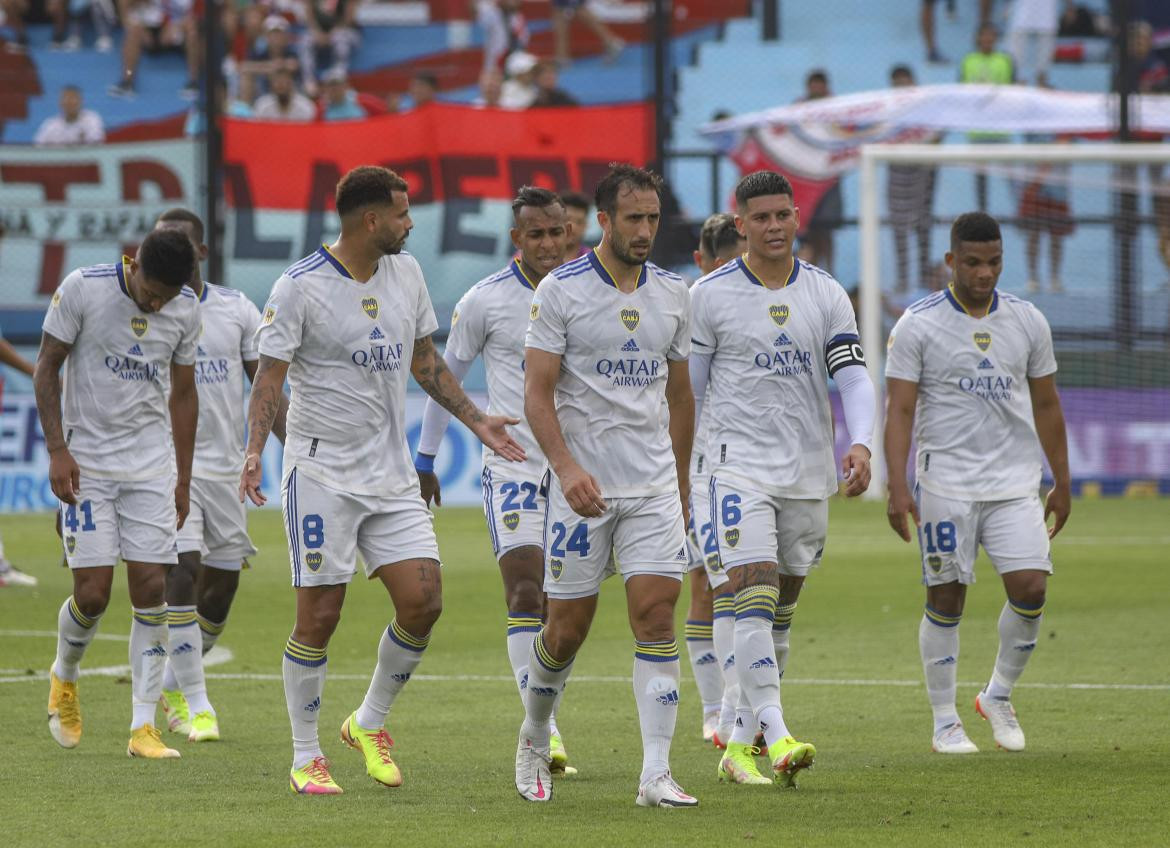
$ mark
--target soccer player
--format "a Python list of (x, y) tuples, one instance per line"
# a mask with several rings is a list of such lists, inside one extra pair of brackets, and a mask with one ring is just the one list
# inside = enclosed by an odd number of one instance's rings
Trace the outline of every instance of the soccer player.
[[(189, 284), (199, 300), (203, 324), (197, 345), (196, 384), (200, 399), (188, 518), (178, 534), (178, 564), (167, 572), (169, 643), (161, 703), (171, 731), (184, 734), (193, 742), (219, 739), (218, 718), (207, 696), (202, 659), (222, 633), (236, 591), (244, 560), (257, 552), (248, 535), (245, 508), (236, 496), (244, 429), (244, 374), (253, 379), (258, 365), (255, 334), (260, 322), (259, 310), (238, 291), (203, 281), (198, 262)], [(173, 208), (160, 215), (154, 229), (174, 229), (189, 237), (200, 261), (207, 257), (202, 219), (188, 209)], [(284, 435), (284, 401), (272, 429), (280, 440)]]
[(693, 431), (693, 403), (688, 384), (689, 306), (685, 281), (647, 262), (660, 220), (660, 179), (650, 171), (616, 164), (596, 188), (598, 220), (604, 233), (600, 245), (584, 257), (560, 267), (544, 279), (533, 296), (526, 342), (525, 412), (529, 425), (549, 464), (545, 580), (547, 619), (531, 646), (525, 704), (515, 763), (515, 785), (523, 799), (540, 802), (550, 801), (550, 717), (596, 611), (598, 590), (612, 556), (618, 561), (625, 583), (629, 618), (635, 639), (633, 681), (643, 743), (643, 762), (637, 805), (687, 807), (698, 804), (670, 777), (669, 752), (677, 716), (680, 667), (672, 617), (687, 559), (684, 527), (688, 469)]
[[(969, 212), (954, 220), (946, 262), (953, 274), (950, 286), (911, 305), (891, 332), (887, 362), (887, 416), (884, 438), (889, 477), (888, 521), (895, 532), (909, 543), (908, 512), (917, 525), (927, 606), (919, 627), (919, 645), (934, 722), (932, 750), (952, 755), (977, 752), (956, 711), (956, 679), (960, 623), (967, 587), (975, 581), (974, 563), (981, 544), (1003, 582), (1007, 599), (998, 621), (999, 649), (990, 680), (975, 700), (975, 710), (990, 723), (996, 744), (1008, 751), (1023, 750), (1026, 741), (1009, 698), (1035, 647), (1045, 600), (1047, 575), (1051, 573), (1050, 541), (1064, 525), (1070, 512), (1070, 480), (1064, 419), (1053, 376), (1056, 368), (1050, 329), (1043, 315), (1032, 304), (995, 289), (1004, 263), (999, 222), (983, 212)], [(1040, 502), (1041, 448), (1055, 479), (1044, 504)], [(916, 482), (912, 493), (905, 477), (912, 432), (917, 443)]]
[(341, 237), (290, 267), (274, 284), (257, 332), (260, 363), (249, 402), (249, 433), (239, 494), (264, 504), (260, 454), (280, 408), (281, 388), (287, 374), (292, 391), (284, 452), (282, 500), (296, 600), (296, 624), (284, 650), (283, 671), (286, 703), (293, 733), (292, 791), (304, 794), (340, 794), (318, 741), (318, 724), (327, 663), (326, 648), (338, 622), (345, 594), (361, 552), (367, 579), (377, 577), (389, 593), (396, 615), (380, 637), (377, 665), (364, 701), (341, 725), (341, 740), (362, 754), (370, 777), (386, 786), (400, 786), (403, 776), (389, 754), (392, 742), (383, 725), (391, 705), (419, 663), (441, 609), (441, 576), (432, 516), (421, 497), (406, 438), (404, 415), (407, 368), (419, 384), (493, 449), (510, 460), (524, 460), (524, 451), (505, 431), (518, 420), (482, 413), (465, 395), (430, 340), (437, 324), (419, 264), (402, 249), (412, 227), (406, 182), (387, 168), (364, 166), (348, 172), (336, 187), (335, 204), (341, 223)]
[[(195, 270), (195, 253), (188, 237), (175, 231), (153, 231), (145, 237), (134, 259), (77, 269), (64, 278), (46, 313), (34, 380), (38, 410), (49, 457), (51, 491), (60, 499), (64, 548), (75, 588), (59, 611), (57, 656), (51, 670), (48, 715), (51, 736), (66, 749), (79, 744), (82, 727), (77, 684), (79, 665), (109, 601), (114, 568), (119, 556), (125, 561), (133, 614), (129, 646), (133, 708), (128, 753), (131, 757), (178, 758), (180, 753), (164, 745), (153, 721), (160, 695), (167, 652), (166, 569), (176, 563), (176, 530), (187, 516), (198, 407), (195, 366), (201, 312), (194, 292), (186, 285)], [(59, 375), (65, 365), (64, 391)]]
[[(702, 449), (706, 436), (705, 421), (700, 416), (697, 421), (689, 473), (691, 485), (690, 518), (688, 525), (690, 557), (690, 604), (685, 627), (685, 638), (690, 662), (703, 707), (703, 739), (723, 748), (730, 736), (739, 689), (734, 670), (734, 656), (732, 643), (734, 614), (733, 597), (729, 592), (720, 592), (717, 611), (713, 594), (727, 585), (728, 579), (720, 565), (713, 527), (710, 521), (707, 468)], [(704, 276), (744, 252), (746, 242), (736, 229), (734, 215), (717, 213), (708, 217), (701, 228), (699, 248), (694, 252), (694, 261)]]
[(567, 236), (564, 257), (566, 263), (585, 255), (591, 250), (582, 244), (587, 229), (588, 217), (591, 207), (591, 201), (585, 194), (574, 191), (563, 191), (560, 196), (566, 210), (567, 224)]
[[(12, 586), (35, 587), (38, 581), (35, 577), (16, 568), (5, 558), (2, 540), (0, 540), (0, 587)], [(32, 377), (34, 374), (35, 366), (18, 353), (8, 341), (0, 337), (0, 363), (16, 369)]]
[[(775, 172), (761, 171), (745, 176), (736, 187), (737, 225), (748, 241), (747, 253), (698, 281), (692, 290), (693, 326), (692, 382), (708, 431), (703, 453), (709, 464), (710, 511), (720, 558), (734, 593), (734, 655), (741, 692), (735, 726), (720, 763), (719, 777), (737, 783), (794, 785), (797, 772), (813, 764), (815, 746), (795, 740), (784, 722), (779, 684), (789, 653), (790, 626), (806, 574), (820, 562), (826, 537), (829, 496), (837, 491), (828, 378), (838, 383), (852, 444), (842, 462), (848, 496), (863, 494), (869, 482), (874, 395), (859, 344), (854, 313), (843, 287), (829, 274), (794, 257), (792, 245), (800, 223), (788, 180)], [(771, 760), (772, 778), (761, 775), (754, 760), (757, 723), (765, 738)]]
[[(522, 186), (512, 204), (514, 219), (511, 237), (517, 253), (507, 267), (474, 285), (455, 307), (444, 359), (455, 380), (462, 381), (476, 358), (483, 355), (487, 373), (490, 411), (520, 418), (524, 401), (524, 339), (528, 322), (532, 293), (548, 273), (562, 264), (567, 234), (565, 208), (556, 194), (543, 188)], [(492, 546), (500, 567), (507, 607), (507, 653), (522, 699), (527, 684), (529, 652), (544, 615), (544, 541), (546, 498), (541, 485), (545, 461), (526, 423), (513, 431), (528, 456), (524, 463), (507, 462), (484, 449), (482, 481), (485, 514)], [(433, 464), (451, 415), (431, 398), (424, 408), (416, 465), (425, 501), (440, 504), (440, 488)], [(553, 715), (551, 721), (552, 771), (564, 772), (568, 759)]]

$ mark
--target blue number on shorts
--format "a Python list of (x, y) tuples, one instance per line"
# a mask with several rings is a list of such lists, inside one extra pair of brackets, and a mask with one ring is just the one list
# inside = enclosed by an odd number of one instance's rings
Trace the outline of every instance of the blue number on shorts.
[(738, 524), (742, 517), (741, 510), (737, 507), (741, 502), (740, 496), (733, 494), (729, 494), (724, 497), (722, 503), (722, 520), (724, 525), (731, 526)]
[[(501, 508), (501, 512), (507, 512), (519, 510), (538, 510), (538, 505), (536, 499), (538, 488), (535, 483), (527, 482), (520, 484), (513, 482), (507, 482), (500, 485), (500, 493), (505, 496)], [(522, 505), (518, 498), (522, 490), (525, 496)]]
[(715, 529), (713, 523), (702, 524), (701, 531), (704, 540), (703, 547), (703, 551), (705, 555), (718, 554), (718, 547), (715, 534)]
[(590, 549), (588, 538), (588, 529), (586, 523), (578, 523), (569, 535), (567, 543), (564, 547), (567, 528), (563, 522), (554, 522), (552, 526), (553, 538), (550, 548), (550, 554), (555, 557), (562, 558), (566, 556), (566, 550), (577, 553), (582, 557), (588, 556)]
[[(83, 531), (91, 531), (96, 529), (96, 525), (93, 519), (91, 502), (87, 500), (77, 505), (68, 505), (65, 510), (64, 519), (64, 524), (71, 533), (76, 533), (79, 528)], [(82, 513), (83, 521), (78, 522), (77, 511), (79, 508)]]
[(923, 531), (926, 541), (927, 553), (933, 553), (939, 552), (948, 553), (955, 551), (957, 544), (956, 528), (953, 522), (947, 521), (941, 521), (934, 524), (929, 523), (923, 524)]
[(324, 543), (325, 537), (323, 526), (323, 518), (318, 514), (310, 514), (305, 516), (302, 521), (303, 542), (306, 548), (313, 549), (321, 548)]

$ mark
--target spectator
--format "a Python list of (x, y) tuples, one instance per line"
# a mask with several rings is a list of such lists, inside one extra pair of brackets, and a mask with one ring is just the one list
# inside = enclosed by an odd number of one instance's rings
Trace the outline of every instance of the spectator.
[(580, 20), (602, 40), (608, 62), (616, 61), (626, 43), (605, 26), (587, 4), (587, 0), (552, 0), (552, 20), (555, 36), (555, 58), (560, 67), (567, 67), (571, 62), (569, 35), (570, 26), (573, 18)]
[[(936, 0), (922, 0), (920, 11), (920, 30), (926, 50), (928, 63), (935, 64), (947, 64), (948, 60), (940, 52), (937, 48), (935, 18), (935, 11)], [(981, 25), (990, 21), (993, 4), (994, 0), (979, 0), (979, 21)], [(952, 20), (956, 19), (955, 0), (947, 0), (947, 8), (948, 18)]]
[(517, 109), (525, 109), (532, 105), (537, 93), (534, 81), (534, 73), (538, 60), (534, 55), (526, 52), (515, 52), (509, 56), (505, 65), (506, 78), (503, 84), (500, 99), (500, 106), (504, 108)]
[(293, 44), (288, 21), (282, 16), (274, 14), (268, 16), (264, 21), (262, 33), (253, 43), (240, 67), (241, 76), (248, 75), (253, 79), (256, 94), (266, 93), (268, 76), (278, 69), (284, 69), (296, 77), (300, 71), (300, 63), (297, 51)]
[[(221, 79), (216, 85), (219, 110), (223, 115), (233, 118), (253, 118), (251, 102), (251, 76), (241, 79), (237, 97), (229, 98), (227, 82)], [(206, 131), (205, 111), (203, 104), (198, 102), (193, 104), (187, 115), (184, 127), (184, 135), (188, 137), (201, 137)]]
[(520, 10), (520, 0), (480, 0), (477, 4), (477, 18), (484, 34), (484, 53), (483, 70), (500, 69), (507, 58), (514, 52), (526, 50), (530, 39), (530, 35), (525, 17)]
[[(1132, 19), (1144, 21), (1151, 25), (1152, 42), (1154, 51), (1162, 61), (1170, 65), (1170, 4), (1162, 0), (1140, 0), (1133, 14)], [(1131, 3), (1131, 10), (1135, 9)]]
[(172, 4), (171, 0), (126, 0), (122, 10), (124, 33), (122, 49), (122, 69), (120, 81), (107, 89), (109, 96), (132, 98), (136, 97), (136, 75), (142, 51), (153, 53), (182, 50), (186, 57), (188, 80), (179, 93), (185, 99), (194, 100), (200, 91), (198, 82), (201, 59), (201, 43), (193, 3), (177, 0)]
[(49, 49), (73, 52), (81, 48), (81, 18), (88, 9), (96, 35), (94, 48), (101, 53), (109, 52), (113, 49), (112, 30), (116, 23), (116, 14), (112, 0), (49, 0), (46, 4), (46, 10), (54, 23)]
[(66, 85), (62, 89), (59, 99), (60, 114), (44, 120), (35, 134), (34, 143), (39, 146), (64, 146), (102, 143), (105, 139), (104, 125), (100, 116), (92, 110), (83, 108), (82, 92), (76, 85)]
[[(1069, 165), (1038, 163), (1028, 167), (1020, 195), (1018, 213), (1019, 223), (1026, 236), (1026, 261), (1028, 277), (1027, 288), (1032, 294), (1041, 291), (1040, 256), (1042, 237), (1047, 233), (1049, 240), (1049, 290), (1055, 294), (1063, 291), (1061, 272), (1063, 239), (1073, 232), (1074, 225), (1069, 206)], [(1033, 134), (1025, 137), (1028, 142), (1041, 143), (1069, 140), (1048, 135)]]
[(28, 0), (0, 0), (0, 10), (3, 14), (3, 18), (8, 28), (12, 33), (13, 40), (6, 44), (7, 52), (22, 53), (28, 49), (28, 38), (23, 17), (29, 12), (29, 5)]
[(588, 217), (591, 207), (591, 200), (583, 193), (569, 190), (559, 193), (566, 210), (567, 232), (565, 259), (566, 263), (589, 252), (590, 248), (582, 245), (588, 225)]
[(253, 115), (256, 119), (294, 122), (303, 121), (313, 121), (316, 116), (316, 109), (312, 101), (296, 89), (293, 76), (287, 70), (279, 69), (269, 77), (269, 93), (258, 98), (254, 104)]
[(1053, 57), (1060, 16), (1059, 0), (1015, 0), (1012, 6), (1007, 29), (1008, 43), (1018, 78), (1027, 84), (1042, 85), (1046, 82)]
[(433, 74), (423, 72), (414, 74), (408, 85), (408, 93), (413, 108), (421, 108), (435, 101), (439, 85), (437, 77)]
[(356, 26), (356, 13), (361, 0), (304, 0), (304, 18), (308, 31), (301, 43), (302, 82), (306, 91), (315, 95), (319, 76), (332, 69), (348, 70), (350, 57), (360, 43), (360, 35)]
[(1162, 93), (1170, 90), (1170, 70), (1153, 50), (1153, 30), (1150, 24), (1144, 21), (1132, 23), (1129, 30), (1128, 51), (1131, 58), (1130, 66), (1132, 75), (1131, 90), (1140, 93)]
[(323, 77), (323, 88), (322, 119), (326, 121), (355, 120), (367, 117), (367, 110), (359, 103), (357, 94), (349, 87), (346, 73), (334, 68)]
[[(917, 257), (918, 287), (927, 288), (931, 272), (931, 258), (930, 239), (933, 222), (934, 189), (936, 169), (917, 164), (905, 165), (891, 164), (888, 168), (887, 193), (889, 216), (895, 243), (896, 271), (895, 292), (904, 293), (910, 288), (909, 242), (911, 231), (916, 235), (918, 251)], [(903, 65), (894, 67), (890, 74), (891, 87), (906, 87), (916, 85), (911, 68)]]
[(558, 87), (558, 70), (556, 64), (550, 61), (540, 61), (534, 69), (534, 80), (536, 88), (536, 94), (532, 107), (553, 107), (574, 106), (578, 105), (578, 101), (568, 93)]
[[(843, 217), (843, 206), (839, 179), (834, 179), (817, 203), (800, 239), (799, 258), (830, 271), (833, 261), (833, 233)], [(801, 101), (808, 101), (830, 97), (831, 93), (827, 72), (816, 68), (808, 74), (805, 81), (806, 92)]]
[(479, 94), (473, 102), (475, 106), (482, 108), (497, 108), (501, 105), (500, 101), (504, 79), (501, 71), (497, 68), (485, 68), (480, 74), (478, 86)]
[[(992, 23), (984, 23), (978, 29), (976, 39), (976, 50), (969, 53), (962, 60), (959, 77), (960, 83), (1007, 85), (1015, 81), (1014, 61), (1010, 55), (995, 48), (999, 32)], [(988, 203), (987, 173), (977, 168), (975, 176), (976, 201), (979, 210), (986, 211)], [(1010, 140), (1009, 134), (992, 132), (972, 132), (967, 135), (969, 143), (1002, 143)]]

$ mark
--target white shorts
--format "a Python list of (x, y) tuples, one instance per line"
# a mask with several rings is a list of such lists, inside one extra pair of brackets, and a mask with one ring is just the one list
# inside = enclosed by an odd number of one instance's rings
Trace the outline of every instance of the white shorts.
[(777, 562), (782, 575), (805, 576), (821, 559), (827, 533), (828, 515), (828, 500), (789, 499), (763, 493), (741, 484), (713, 478), (710, 484), (710, 511), (722, 567), (726, 570), (745, 564), (759, 562)]
[(245, 559), (256, 554), (257, 550), (248, 537), (246, 507), (239, 499), (238, 484), (234, 481), (224, 481), (193, 478), (190, 489), (190, 512), (183, 526), (179, 529), (177, 549), (180, 554), (197, 552), (201, 554), (203, 565), (227, 571), (240, 571)]
[(490, 468), (484, 467), (481, 478), (484, 510), (494, 554), (498, 560), (511, 551), (524, 546), (534, 546), (543, 548), (545, 519), (547, 508), (547, 499), (539, 480), (520, 480), (494, 475)]
[(123, 561), (170, 565), (177, 563), (176, 540), (175, 478), (169, 475), (140, 481), (123, 481), (91, 477), (82, 473), (80, 480), (80, 494), (76, 505), (61, 504), (62, 534), (66, 558), (70, 569), (115, 565), (120, 557)]
[(922, 562), (923, 583), (929, 587), (954, 582), (969, 585), (975, 582), (974, 566), (979, 546), (983, 546), (998, 574), (1024, 570), (1037, 570), (1052, 573), (1049, 538), (1044, 518), (1044, 507), (1038, 495), (1003, 501), (963, 501), (944, 498), (916, 486), (915, 492), (922, 524), (918, 531)]
[(694, 571), (701, 567), (705, 569), (710, 587), (715, 590), (728, 582), (728, 578), (721, 564), (714, 526), (711, 522), (709, 479), (705, 476), (692, 478), (690, 509), (690, 521), (688, 525), (688, 548), (690, 556), (688, 571)]
[(368, 579), (381, 566), (419, 558), (439, 560), (432, 515), (419, 495), (403, 497), (376, 497), (350, 494), (327, 486), (302, 474), (294, 467), (286, 471), (282, 488), (282, 505), (288, 542), (293, 585), (297, 587), (348, 583), (356, 572), (359, 550), (365, 565), (365, 574)]
[(545, 591), (550, 598), (570, 599), (596, 595), (604, 578), (615, 569), (627, 580), (635, 575), (660, 575), (682, 580), (688, 561), (682, 509), (677, 492), (638, 498), (607, 498), (607, 509), (601, 517), (586, 518), (576, 514), (568, 504), (555, 475), (549, 475), (547, 529), (545, 537)]

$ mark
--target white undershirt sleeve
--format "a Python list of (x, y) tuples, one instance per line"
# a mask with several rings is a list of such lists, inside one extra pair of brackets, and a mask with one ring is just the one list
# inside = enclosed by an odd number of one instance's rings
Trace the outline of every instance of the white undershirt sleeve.
[[(432, 457), (436, 455), (441, 444), (451, 418), (451, 413), (441, 406), (432, 398), (428, 397), (425, 404), (422, 420), (421, 431), (417, 453)], [(448, 349), (444, 355), (444, 361), (457, 382), (461, 383), (475, 360), (461, 360)]]
[(833, 377), (841, 396), (846, 425), (852, 444), (864, 445), (872, 454), (872, 447), (876, 400), (873, 384), (864, 365), (852, 364), (837, 369)]

